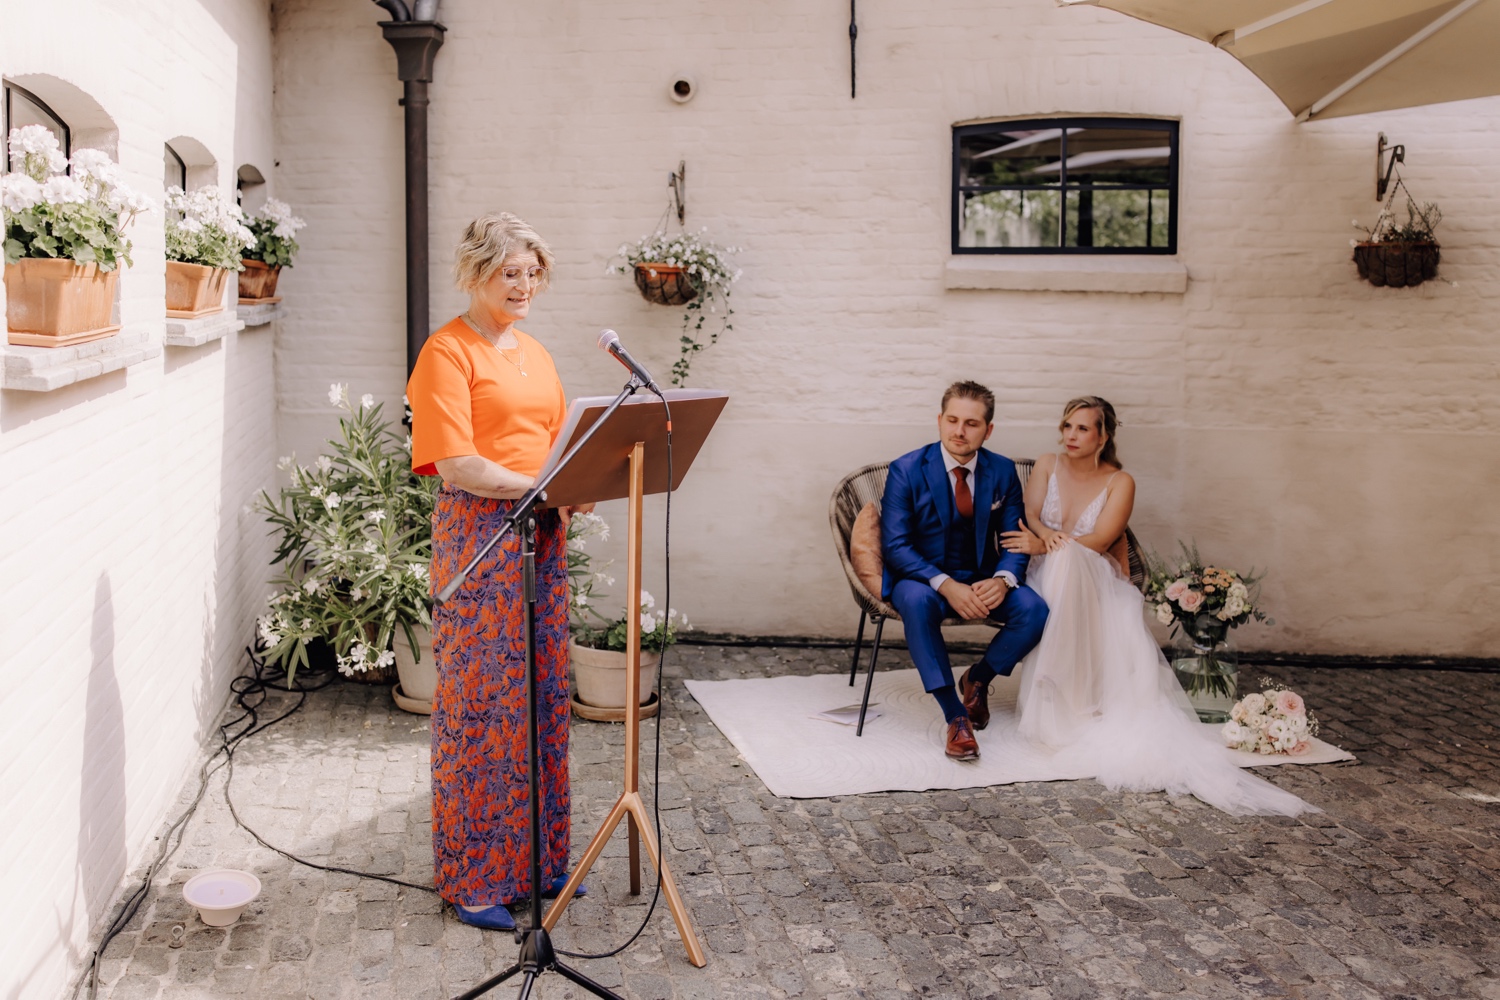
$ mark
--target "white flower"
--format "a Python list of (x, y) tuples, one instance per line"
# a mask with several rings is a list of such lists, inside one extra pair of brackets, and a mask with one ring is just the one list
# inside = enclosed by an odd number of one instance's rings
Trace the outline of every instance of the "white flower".
[(273, 629), (271, 616), (265, 615), (257, 619), (257, 631), (263, 645), (274, 646), (280, 641), (280, 635)]
[(332, 459), (326, 455), (321, 455), (316, 462), (316, 466), (319, 472), (325, 474), (331, 470), (333, 465)]
[(330, 512), (337, 508), (343, 500), (337, 492), (329, 492), (324, 499), (325, 506)]
[(1263, 714), (1269, 705), (1265, 696), (1259, 693), (1251, 693), (1243, 698), (1240, 703), (1244, 708), (1246, 715), (1251, 716)]
[(376, 541), (372, 539), (369, 539), (364, 542), (362, 547), (364, 552), (372, 554), (376, 552), (378, 547)]
[(303, 591), (310, 595), (316, 595), (320, 593), (323, 581), (315, 577), (309, 577), (303, 581), (302, 586)]
[(1242, 601), (1248, 600), (1248, 589), (1243, 582), (1237, 581), (1230, 585), (1228, 589), (1228, 596), (1231, 598), (1237, 598)]
[(59, 151), (59, 144), (56, 136), (51, 130), (41, 125), (29, 125), (10, 130), (8, 138), (9, 147), (12, 154), (26, 155), (31, 154), (46, 154)]
[(1156, 606), (1155, 613), (1155, 617), (1161, 624), (1168, 625), (1172, 623), (1174, 616), (1170, 604), (1166, 603), (1161, 603)]
[(82, 181), (65, 175), (57, 175), (47, 179), (42, 186), (42, 197), (47, 203), (56, 205), (81, 203), (89, 200), (89, 193)]
[(647, 592), (641, 589), (640, 596), (640, 603), (643, 610), (655, 607), (655, 599)]
[(365, 513), (366, 520), (376, 524), (380, 523), (386, 516), (386, 512), (382, 510), (376, 510)]
[(307, 491), (307, 495), (311, 497), (315, 500), (319, 497), (323, 495), (323, 487), (319, 486), (314, 486), (313, 488)]
[(381, 652), (375, 664), (377, 668), (386, 668), (395, 664), (395, 656), (394, 652), (390, 650)]
[(360, 405), (362, 409), (367, 409), (372, 408), (375, 404), (375, 400), (372, 394), (366, 393), (361, 396), (360, 401)]
[(642, 633), (649, 633), (654, 631), (657, 627), (655, 618), (648, 612), (642, 612), (640, 618), (640, 625)]
[(1227, 745), (1233, 747), (1237, 747), (1253, 735), (1237, 722), (1229, 721), (1221, 728), (1221, 735)]
[(26, 211), (43, 201), (43, 186), (24, 173), (15, 172), (0, 175), (0, 198), (6, 211), (16, 213)]
[(362, 600), (367, 593), (363, 588), (357, 587), (352, 587), (350, 593), (351, 599), (358, 601)]
[(348, 406), (347, 384), (335, 383), (330, 385), (328, 393), (328, 397), (330, 404), (338, 406)]

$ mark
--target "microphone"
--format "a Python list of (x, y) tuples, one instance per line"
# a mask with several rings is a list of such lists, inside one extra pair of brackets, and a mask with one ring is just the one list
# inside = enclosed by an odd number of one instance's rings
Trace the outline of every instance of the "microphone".
[(611, 354), (651, 391), (659, 395), (661, 391), (647, 369), (632, 357), (620, 342), (618, 334), (611, 329), (604, 329), (597, 340), (599, 348)]

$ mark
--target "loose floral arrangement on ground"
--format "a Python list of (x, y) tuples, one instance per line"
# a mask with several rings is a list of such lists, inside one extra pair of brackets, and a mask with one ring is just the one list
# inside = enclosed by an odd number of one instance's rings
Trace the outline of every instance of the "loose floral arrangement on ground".
[[(615, 580), (604, 572), (609, 563), (596, 568), (586, 546), (590, 540), (607, 540), (609, 532), (608, 524), (600, 515), (591, 513), (573, 515), (567, 533), (568, 568), (570, 588), (570, 625), (574, 641), (584, 647), (619, 652), (626, 651), (628, 623), (624, 612), (618, 617), (609, 617), (596, 610), (594, 588), (600, 584), (613, 585)], [(677, 640), (677, 631), (691, 628), (686, 618), (672, 609), (662, 612), (655, 611), (655, 598), (643, 589), (641, 593), (641, 649), (660, 652)]]
[(403, 629), (412, 648), (419, 648), (411, 627), (430, 624), (429, 567), (431, 556), (431, 521), (439, 478), (414, 475), (410, 462), (410, 437), (397, 434), (369, 393), (352, 405), (345, 384), (331, 385), (328, 399), (347, 414), (339, 419), (343, 439), (331, 442), (334, 454), (321, 456), (313, 466), (301, 466), (290, 456), (278, 464), (292, 476), (275, 501), (263, 492), (256, 505), (281, 534), (273, 564), (284, 567), (266, 613), (258, 621), (259, 638), (268, 660), (286, 669), (289, 686), (297, 668), (308, 665), (308, 644), (321, 640), (333, 647), (339, 670), (347, 676), (393, 665), (391, 646), (396, 629)]
[[(663, 229), (644, 237), (634, 244), (622, 244), (606, 273), (632, 274), (638, 265), (661, 264), (683, 268), (690, 283), (698, 293), (684, 307), (680, 354), (672, 369), (673, 385), (683, 385), (688, 377), (693, 357), (707, 346), (716, 343), (719, 335), (732, 329), (733, 310), (729, 304), (731, 285), (741, 277), (741, 271), (731, 266), (728, 257), (743, 250), (737, 247), (721, 247), (706, 239), (707, 228), (694, 232), (683, 232), (671, 237)], [(722, 315), (718, 329), (711, 329), (707, 345), (698, 339), (709, 315)]]
[(63, 156), (56, 136), (44, 126), (30, 125), (11, 130), (7, 138), (10, 155), (20, 163), (20, 169), (0, 176), (0, 199), (4, 213), (4, 255), (7, 265), (28, 258), (68, 258), (80, 264), (93, 263), (106, 272), (130, 261), (131, 242), (122, 234), (138, 214), (154, 209), (154, 202), (126, 186), (121, 169), (102, 150), (78, 149), (69, 161)]
[(1307, 709), (1301, 696), (1289, 688), (1267, 682), (1263, 692), (1249, 694), (1236, 703), (1230, 711), (1230, 720), (1223, 725), (1221, 733), (1226, 745), (1234, 749), (1263, 754), (1284, 754), (1299, 756), (1307, 753), (1319, 728), (1317, 720)]
[(1202, 672), (1194, 675), (1192, 694), (1204, 691), (1216, 695), (1232, 695), (1232, 682), (1216, 654), (1217, 648), (1225, 642), (1229, 631), (1251, 620), (1275, 624), (1257, 605), (1259, 576), (1205, 564), (1194, 545), (1181, 545), (1183, 558), (1174, 569), (1158, 556), (1147, 555), (1147, 577), (1144, 589), (1145, 598), (1159, 623), (1172, 626), (1172, 635), (1182, 634), (1193, 644), (1205, 666)]
[(295, 237), (296, 233), (306, 226), (306, 222), (293, 214), (289, 205), (276, 199), (268, 199), (262, 207), (246, 217), (247, 226), (256, 241), (244, 250), (242, 257), (263, 262), (270, 267), (290, 267), (293, 258), (300, 249)]
[(237, 271), (244, 270), (240, 259), (246, 250), (256, 246), (256, 237), (245, 224), (245, 217), (238, 205), (227, 199), (217, 187), (203, 187), (187, 193), (174, 185), (167, 190), (166, 255), (167, 260)]

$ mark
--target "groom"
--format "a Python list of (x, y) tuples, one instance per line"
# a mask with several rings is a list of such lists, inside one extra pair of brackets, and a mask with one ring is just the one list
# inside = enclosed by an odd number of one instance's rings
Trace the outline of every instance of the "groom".
[[(986, 387), (970, 380), (952, 384), (943, 395), (938, 422), (939, 440), (891, 462), (882, 503), (883, 596), (901, 616), (909, 649), (927, 691), (935, 696), (948, 722), (945, 751), (950, 758), (973, 761), (979, 754), (973, 730), (985, 728), (989, 719), (988, 686), (996, 675), (1007, 675), (1040, 639), (1048, 611), (1044, 601), (1024, 583), (1027, 555), (999, 550), (997, 533), (1016, 530), (1024, 514), (1022, 488), (1013, 461), (982, 448), (993, 432), (994, 396)], [(1003, 625), (980, 661), (969, 667), (956, 687), (939, 623), (949, 617), (992, 620)]]

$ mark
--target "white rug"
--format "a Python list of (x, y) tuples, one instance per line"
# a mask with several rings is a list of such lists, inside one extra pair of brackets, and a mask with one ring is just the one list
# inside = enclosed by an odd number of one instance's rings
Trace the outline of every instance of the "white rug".
[[(855, 728), (812, 717), (818, 713), (859, 703), (865, 678), (862, 672), (851, 689), (847, 673), (715, 681), (687, 680), (686, 687), (772, 793), (780, 797), (813, 798), (898, 790), (958, 789), (1022, 782), (1079, 779), (1090, 775), (1067, 773), (1016, 734), (1014, 722), (1017, 683), (1014, 678), (997, 678), (990, 691), (991, 725), (977, 734), (982, 754), (976, 762), (956, 762), (943, 755), (945, 724), (935, 701), (923, 689), (916, 669), (876, 673), (871, 699), (872, 711), (881, 715), (866, 722), (863, 736), (855, 737)], [(1290, 764), (1318, 764), (1354, 760), (1354, 755), (1315, 738), (1311, 752), (1299, 757), (1267, 756), (1223, 748), (1223, 752), (1242, 767)]]

